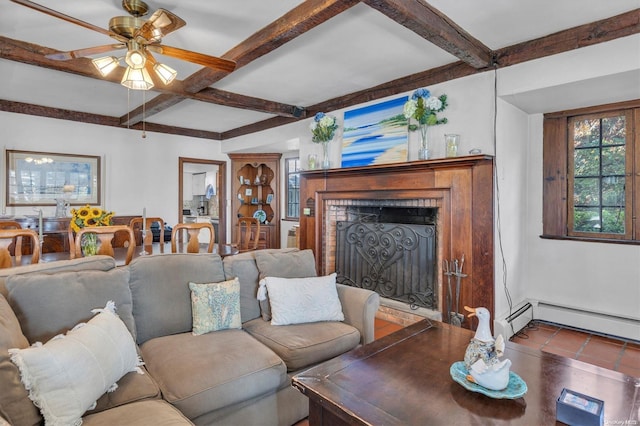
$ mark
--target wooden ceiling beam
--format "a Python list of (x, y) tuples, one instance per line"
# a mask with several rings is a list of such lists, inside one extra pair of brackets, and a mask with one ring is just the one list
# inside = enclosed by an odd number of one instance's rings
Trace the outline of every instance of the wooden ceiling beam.
[[(261, 57), (326, 21), (359, 3), (359, 0), (307, 0), (278, 19), (255, 33), (221, 56), (236, 62), (236, 70)], [(207, 68), (202, 68), (183, 81), (185, 91), (191, 93), (199, 92), (225, 77), (228, 73)], [(147, 117), (150, 112), (154, 114), (170, 107), (181, 101), (183, 99), (173, 99), (171, 95), (161, 95), (148, 102)], [(137, 122), (142, 120), (143, 112), (141, 107), (129, 112), (129, 122)]]
[(472, 36), (445, 15), (423, 0), (362, 0), (362, 2), (375, 9), (439, 47), (475, 68), (479, 69), (491, 66), (492, 62), (492, 51), (481, 42)]
[[(496, 59), (492, 68), (478, 69), (463, 61), (404, 77), (367, 89), (328, 100), (302, 109), (214, 89), (205, 86), (196, 93), (187, 93), (183, 86), (180, 93), (165, 92), (155, 98), (157, 109), (147, 103), (147, 116), (163, 110), (187, 98), (241, 108), (251, 105), (258, 111), (275, 113), (276, 117), (220, 133), (178, 128), (147, 123), (146, 130), (219, 140), (227, 139), (287, 124), (316, 112), (340, 109), (449, 80), (496, 68), (504, 67), (555, 54), (640, 33), (640, 8), (620, 15), (558, 32), (554, 34), (500, 49), (491, 54)], [(255, 34), (231, 50), (241, 65), (268, 53), (291, 39), (357, 3), (351, 0), (315, 0), (306, 2)], [(0, 57), (29, 64), (104, 80), (84, 58), (64, 62), (48, 60), (43, 55), (58, 52), (52, 49), (0, 36)], [(123, 127), (123, 119), (7, 101), (0, 101), (0, 110), (114, 126)], [(369, 5), (373, 4), (404, 25), (401, 19), (410, 19), (412, 26), (429, 20), (423, 15), (419, 20), (411, 10), (422, 6), (422, 2), (393, 0), (362, 0)], [(186, 79), (188, 84), (201, 84), (223, 76), (204, 68)], [(258, 41), (261, 36), (267, 45), (263, 49)], [(121, 76), (108, 79), (118, 84)], [(388, 11), (394, 7), (400, 7), (398, 12)], [(298, 16), (297, 22), (285, 22)], [(130, 127), (140, 128), (140, 122)]]
[(640, 8), (625, 13), (605, 19), (575, 27), (536, 39), (527, 41), (500, 49), (495, 52), (497, 66), (504, 67), (589, 46), (623, 37), (640, 33)]
[[(121, 125), (118, 117), (114, 117), (64, 109), (7, 100), (0, 100), (0, 111), (11, 112), (57, 119), (121, 128), (128, 128), (126, 126)], [(146, 122), (129, 127), (129, 129), (179, 135), (214, 140), (221, 140), (221, 134), (218, 132), (213, 132)]]
[[(487, 69), (479, 70), (461, 61), (407, 76), (366, 89), (324, 101), (320, 103), (306, 107), (307, 116), (312, 116), (321, 111), (333, 111), (413, 90), (417, 88), (432, 85), (486, 71)], [(275, 117), (227, 131), (221, 134), (223, 140), (257, 132), (296, 121), (298, 119), (285, 117)]]
[[(417, 88), (431, 85), (477, 73), (525, 62), (543, 57), (613, 40), (617, 38), (640, 33), (640, 8), (631, 11), (609, 18), (561, 31), (550, 35), (497, 50), (492, 54), (496, 60), (492, 68), (476, 69), (462, 62), (458, 62), (400, 78), (371, 88), (334, 98), (305, 108), (308, 117), (320, 111), (331, 111), (413, 90)], [(291, 119), (285, 120), (276, 117), (226, 131), (222, 133), (223, 140), (268, 129), (295, 121)], [(362, 0), (368, 4), (371, 0)]]
[[(46, 68), (110, 82), (120, 84), (124, 70), (121, 66), (106, 77), (102, 77), (92, 64), (90, 59), (80, 58), (66, 61), (48, 60), (44, 55), (58, 52), (58, 50), (0, 36), (0, 57), (27, 64)], [(184, 99), (190, 99), (232, 107), (248, 109), (270, 114), (292, 117), (300, 117), (302, 110), (295, 106), (233, 93), (216, 89), (207, 89), (194, 94), (185, 91), (184, 82), (176, 81), (169, 85), (165, 85), (160, 82), (152, 75), (155, 85), (154, 90), (165, 94), (176, 99), (176, 103)], [(121, 124), (126, 125), (128, 121), (121, 119)], [(147, 111), (151, 110), (147, 106)]]

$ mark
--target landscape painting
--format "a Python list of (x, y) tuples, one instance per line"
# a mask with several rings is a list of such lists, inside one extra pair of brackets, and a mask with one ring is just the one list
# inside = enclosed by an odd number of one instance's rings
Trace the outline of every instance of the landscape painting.
[(407, 96), (392, 100), (352, 110), (345, 111), (341, 168), (400, 162), (407, 161), (408, 143), (408, 121), (403, 114), (403, 109)]

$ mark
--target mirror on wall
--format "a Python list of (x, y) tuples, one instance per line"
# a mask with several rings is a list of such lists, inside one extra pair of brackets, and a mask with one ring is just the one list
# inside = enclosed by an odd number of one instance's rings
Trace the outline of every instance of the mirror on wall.
[(221, 161), (179, 157), (179, 212), (178, 216), (180, 222), (209, 222), (214, 226), (216, 242), (226, 242), (226, 221), (224, 208), (226, 181), (226, 162)]

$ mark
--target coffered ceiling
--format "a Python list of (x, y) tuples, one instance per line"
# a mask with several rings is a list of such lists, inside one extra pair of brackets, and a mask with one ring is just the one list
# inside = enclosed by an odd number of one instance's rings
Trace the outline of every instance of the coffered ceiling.
[[(147, 1), (151, 11), (163, 7), (184, 19), (188, 25), (162, 39), (168, 45), (237, 61), (236, 71), (226, 74), (164, 56), (158, 58), (177, 70), (179, 81), (145, 92), (128, 90), (119, 84), (119, 77), (101, 78), (87, 57), (62, 62), (45, 59), (44, 54), (112, 43), (110, 37), (5, 0), (0, 1), (0, 110), (106, 125), (141, 128), (143, 116), (147, 130), (220, 140), (236, 137), (309, 117), (319, 111), (329, 111), (461, 77), (623, 37), (640, 32), (640, 0), (535, 0), (362, 0), (285, 0)], [(106, 29), (111, 16), (126, 15), (119, 0), (36, 0), (40, 4)]]

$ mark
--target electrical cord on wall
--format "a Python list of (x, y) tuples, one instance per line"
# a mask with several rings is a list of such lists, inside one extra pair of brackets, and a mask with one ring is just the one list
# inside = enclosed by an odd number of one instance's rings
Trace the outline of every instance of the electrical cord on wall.
[[(500, 188), (498, 171), (497, 138), (497, 66), (494, 64), (494, 73), (493, 98), (494, 102), (493, 109), (493, 138), (494, 160), (494, 172), (496, 199), (496, 223), (498, 244), (502, 265), (503, 279), (503, 287), (509, 308), (509, 316), (511, 316), (513, 312), (513, 303), (507, 284), (507, 278), (508, 274), (503, 245), (502, 240), (501, 224), (500, 201)], [(509, 322), (513, 335), (516, 335), (512, 322)]]

